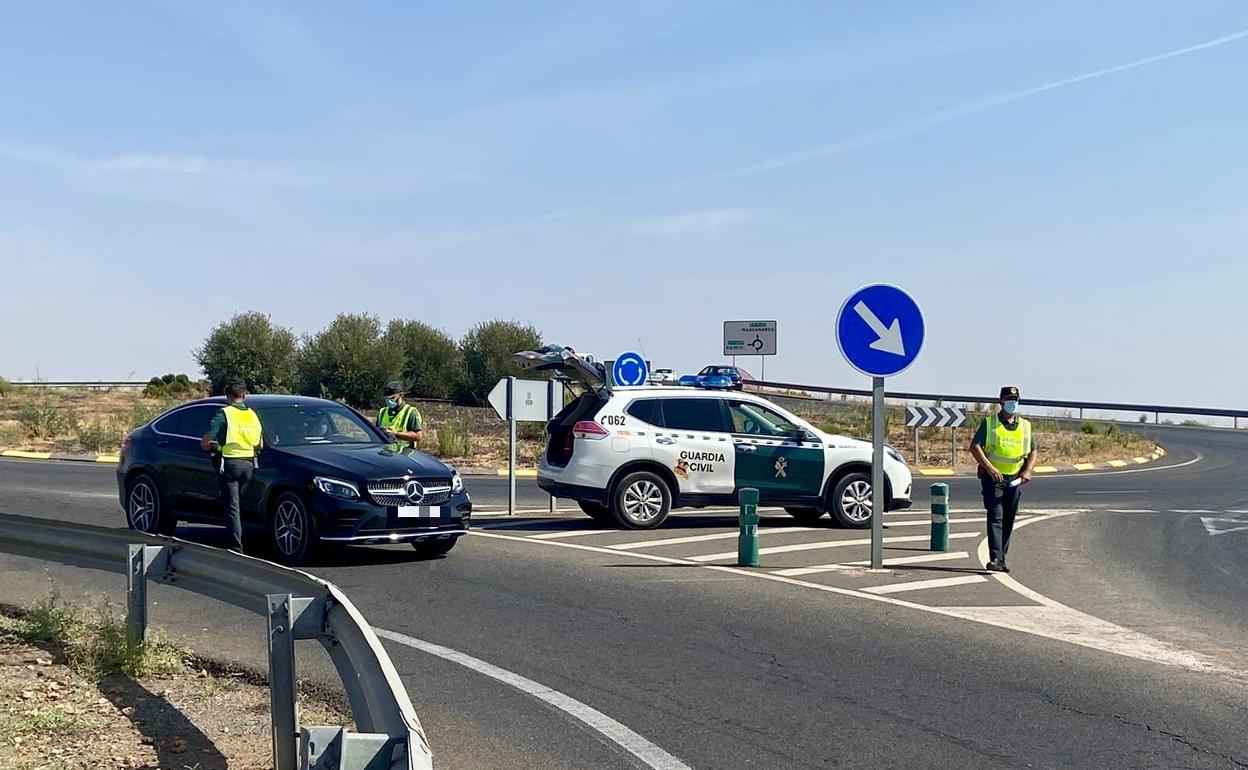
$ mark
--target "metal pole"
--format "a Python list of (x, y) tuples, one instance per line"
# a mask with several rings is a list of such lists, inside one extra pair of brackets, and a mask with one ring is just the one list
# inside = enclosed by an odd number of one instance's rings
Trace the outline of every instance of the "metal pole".
[(914, 429), (914, 463), (916, 467), (920, 467), (920, 428), (916, 425)]
[[(546, 413), (547, 421), (552, 420), (557, 411), (555, 405), (555, 393), (557, 385), (561, 389), (558, 382), (552, 379), (548, 381), (547, 411)], [(557, 509), (557, 499), (552, 493), (549, 497), (549, 512), (554, 513)], [(545, 448), (543, 445), (543, 452)]]
[(884, 481), (883, 466), (886, 420), (884, 397), (884, 378), (876, 376), (873, 380), (872, 408), (873, 412), (873, 447), (872, 464), (871, 565), (871, 569), (881, 569), (883, 558), (882, 551), (884, 499)]
[(517, 437), (516, 424), (513, 405), (515, 381), (515, 377), (509, 375), (507, 379), (506, 400), (509, 436), (509, 454), (508, 475), (509, 479), (508, 496), (508, 516), (515, 515), (516, 491), (516, 469)]
[(951, 429), (951, 468), (956, 469), (957, 463), (957, 427)]
[(760, 365), (761, 369), (760, 376), (763, 381), (766, 381), (765, 372), (765, 364), (766, 356), (760, 356)]
[(759, 491), (754, 488), (742, 488), (739, 497), (738, 566), (758, 567), (759, 561), (759, 547), (757, 530), (759, 519), (757, 510), (759, 498)]
[(145, 549), (143, 545), (130, 544), (128, 548), (129, 566), (127, 577), (127, 611), (126, 624), (128, 638), (131, 644), (140, 645), (145, 643), (147, 623), (146, 590), (146, 566)]
[(271, 706), (273, 754), (275, 770), (298, 770), (298, 718), (295, 691), (295, 680), (294, 635), (292, 631), (292, 596), (288, 594), (268, 594), (269, 683)]

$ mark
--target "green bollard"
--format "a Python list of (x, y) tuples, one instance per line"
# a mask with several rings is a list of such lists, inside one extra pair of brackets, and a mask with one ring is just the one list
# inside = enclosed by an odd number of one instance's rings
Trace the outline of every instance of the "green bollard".
[(947, 552), (949, 548), (948, 504), (949, 488), (948, 484), (942, 483), (936, 483), (931, 486), (931, 527), (930, 550), (935, 551)]
[(759, 546), (757, 529), (759, 521), (758, 509), (759, 491), (753, 488), (742, 488), (740, 492), (739, 499), (740, 503), (738, 547), (738, 566), (757, 567), (759, 563)]

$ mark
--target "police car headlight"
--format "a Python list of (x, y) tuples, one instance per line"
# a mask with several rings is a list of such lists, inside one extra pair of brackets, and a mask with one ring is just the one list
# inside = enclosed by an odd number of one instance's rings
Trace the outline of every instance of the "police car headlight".
[(451, 487), (452, 494), (459, 494), (463, 492), (464, 488), (464, 484), (461, 477), (457, 472), (452, 476)]
[(313, 486), (319, 491), (327, 495), (344, 499), (357, 499), (360, 497), (358, 489), (354, 484), (345, 481), (324, 477), (315, 477), (313, 480)]
[(893, 459), (902, 464), (906, 464), (905, 460), (898, 450), (891, 446), (886, 445), (885, 448), (889, 456)]

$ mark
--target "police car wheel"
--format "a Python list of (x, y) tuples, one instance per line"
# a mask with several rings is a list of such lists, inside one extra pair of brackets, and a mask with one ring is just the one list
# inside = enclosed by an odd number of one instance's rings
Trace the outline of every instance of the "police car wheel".
[(303, 500), (294, 492), (283, 492), (273, 503), (269, 518), (270, 545), (274, 551), (278, 562), (289, 565), (301, 564), (314, 550), (317, 537), (313, 521)]
[(629, 529), (651, 529), (659, 526), (669, 514), (671, 505), (671, 493), (665, 481), (655, 473), (647, 471), (639, 471), (624, 477), (616, 486), (612, 496), (612, 512), (620, 526)]
[(801, 523), (806, 524), (813, 524), (823, 517), (825, 512), (815, 508), (793, 507), (786, 507), (784, 510)]
[(843, 527), (858, 529), (865, 529), (871, 527), (872, 507), (872, 492), (870, 475), (864, 472), (853, 472), (841, 478), (835, 486), (828, 506), (835, 521)]
[(586, 501), (578, 501), (578, 505), (582, 511), (592, 519), (600, 523), (608, 524), (616, 522), (611, 511), (607, 506), (592, 502)]
[(163, 499), (155, 482), (149, 475), (139, 475), (129, 482), (126, 492), (126, 510), (127, 524), (131, 530), (152, 534), (172, 534), (176, 531), (177, 519), (164, 510)]

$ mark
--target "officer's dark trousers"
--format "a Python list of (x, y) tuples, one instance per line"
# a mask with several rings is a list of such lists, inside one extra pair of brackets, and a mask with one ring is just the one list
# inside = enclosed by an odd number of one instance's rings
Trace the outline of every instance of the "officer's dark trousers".
[(250, 481), (255, 468), (253, 459), (224, 458), (219, 476), (223, 509), (229, 535), (227, 547), (242, 552), (242, 530), (240, 508), (240, 496)]
[(987, 515), (987, 532), (990, 561), (1004, 563), (1007, 555), (1012, 531), (1021, 500), (1021, 486), (1011, 488), (1008, 484), (1018, 476), (1005, 476), (1002, 483), (996, 483), (981, 472), (980, 479), (982, 496)]

